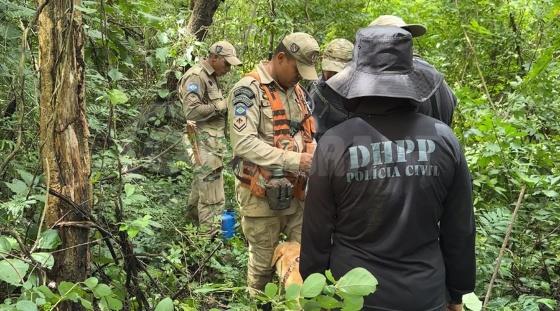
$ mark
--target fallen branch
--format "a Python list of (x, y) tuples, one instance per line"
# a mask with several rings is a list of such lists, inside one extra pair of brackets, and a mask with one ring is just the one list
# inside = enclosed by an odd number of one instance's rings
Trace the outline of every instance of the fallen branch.
[(485, 309), (489, 301), (491, 296), (491, 292), (500, 267), (501, 265), (501, 261), (505, 251), (510, 238), (513, 227), (515, 220), (526, 190), (526, 186), (523, 185), (520, 192), (518, 199), (509, 224), (498, 256), (496, 260), (496, 264), (490, 282), (489, 282), (483, 305), (483, 309)]

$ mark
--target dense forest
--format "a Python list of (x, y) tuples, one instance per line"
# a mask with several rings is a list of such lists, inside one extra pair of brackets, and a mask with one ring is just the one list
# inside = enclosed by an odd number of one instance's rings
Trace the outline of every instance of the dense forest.
[[(233, 240), (209, 239), (199, 234), (186, 209), (193, 171), (183, 144), (184, 118), (177, 93), (177, 82), (185, 70), (205, 56), (211, 43), (225, 39), (233, 44), (243, 64), (221, 79), (225, 93), (261, 60), (269, 57), (281, 37), (298, 30), (313, 35), (321, 47), (336, 37), (354, 41), (356, 32), (383, 13), (397, 15), (409, 22), (426, 24), (427, 34), (414, 40), (414, 51), (441, 71), (458, 99), (452, 127), (464, 149), (472, 176), (477, 235), (476, 242), (477, 279), (475, 293), (464, 297), (466, 310), (560, 310), (560, 166), (555, 158), (560, 154), (560, 4), (555, 0), (441, 0), (431, 1), (299, 0), (0, 0), (0, 310), (251, 310), (260, 302), (270, 302), (275, 310), (297, 309), (314, 310), (342, 307), (347, 311), (361, 308), (335, 291), (372, 284), (359, 284), (361, 278), (340, 280), (336, 285), (326, 285), (325, 276), (307, 280), (301, 289), (282, 292), (277, 284), (270, 284), (256, 300), (246, 292), (247, 244), (239, 227)], [(229, 166), (224, 172), (227, 208), (237, 210), (233, 174)], [(328, 283), (337, 283), (327, 274)]]

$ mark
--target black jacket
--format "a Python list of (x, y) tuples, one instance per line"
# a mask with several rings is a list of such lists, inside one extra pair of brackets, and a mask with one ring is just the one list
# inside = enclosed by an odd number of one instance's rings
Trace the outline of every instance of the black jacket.
[(470, 175), (460, 145), (449, 127), (441, 122), (410, 110), (387, 107), (371, 115), (352, 118), (327, 131), (318, 144), (312, 166), (304, 212), (300, 269), (303, 277), (330, 269), (337, 278), (355, 267), (365, 267), (380, 281), (377, 291), (365, 299), (365, 310), (440, 310), (445, 303), (446, 290), (455, 298), (474, 290), (475, 276), (475, 258), (474, 249), (475, 229), (471, 193)]
[[(354, 115), (345, 110), (344, 105), (345, 99), (334, 91), (327, 85), (325, 80), (321, 77), (320, 79), (312, 83), (309, 88), (309, 92), (314, 104), (313, 116), (317, 122), (316, 139), (319, 140), (324, 133), (332, 127), (348, 119)], [(451, 126), (454, 110), (457, 104), (457, 100), (447, 83), (444, 80), (440, 86), (427, 102), (417, 103), (417, 111), (421, 113), (435, 118)], [(420, 62), (427, 63), (416, 56), (413, 61), (416, 63)]]

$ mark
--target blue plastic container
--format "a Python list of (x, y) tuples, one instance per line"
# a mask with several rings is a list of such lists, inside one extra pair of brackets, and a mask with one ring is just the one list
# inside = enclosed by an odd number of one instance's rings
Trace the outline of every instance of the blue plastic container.
[(229, 210), (225, 210), (222, 216), (222, 234), (224, 239), (227, 240), (231, 239), (234, 236), (235, 232), (236, 219), (235, 218), (235, 213), (233, 210), (227, 209)]

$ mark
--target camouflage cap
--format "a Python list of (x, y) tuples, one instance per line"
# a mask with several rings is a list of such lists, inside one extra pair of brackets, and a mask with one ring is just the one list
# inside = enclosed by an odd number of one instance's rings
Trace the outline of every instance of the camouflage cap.
[(371, 26), (394, 26), (402, 28), (406, 30), (411, 33), (413, 37), (417, 37), (421, 36), (425, 34), (427, 30), (425, 26), (418, 24), (408, 24), (401, 18), (397, 16), (391, 15), (381, 15), (368, 25)]
[(302, 78), (308, 80), (317, 80), (318, 78), (315, 68), (316, 61), (319, 57), (320, 50), (317, 42), (310, 34), (299, 32), (298, 32), (287, 35), (282, 41), (282, 43), (293, 57), (296, 59), (298, 71)]
[(230, 43), (226, 41), (218, 41), (211, 46), (209, 50), (210, 53), (218, 55), (223, 56), (229, 64), (236, 66), (240, 65), (243, 63), (237, 58), (236, 53), (236, 51), (233, 45)]
[(341, 38), (336, 39), (328, 43), (323, 53), (322, 62), (322, 71), (328, 71), (339, 72), (352, 60), (352, 56), (354, 45), (348, 40)]

